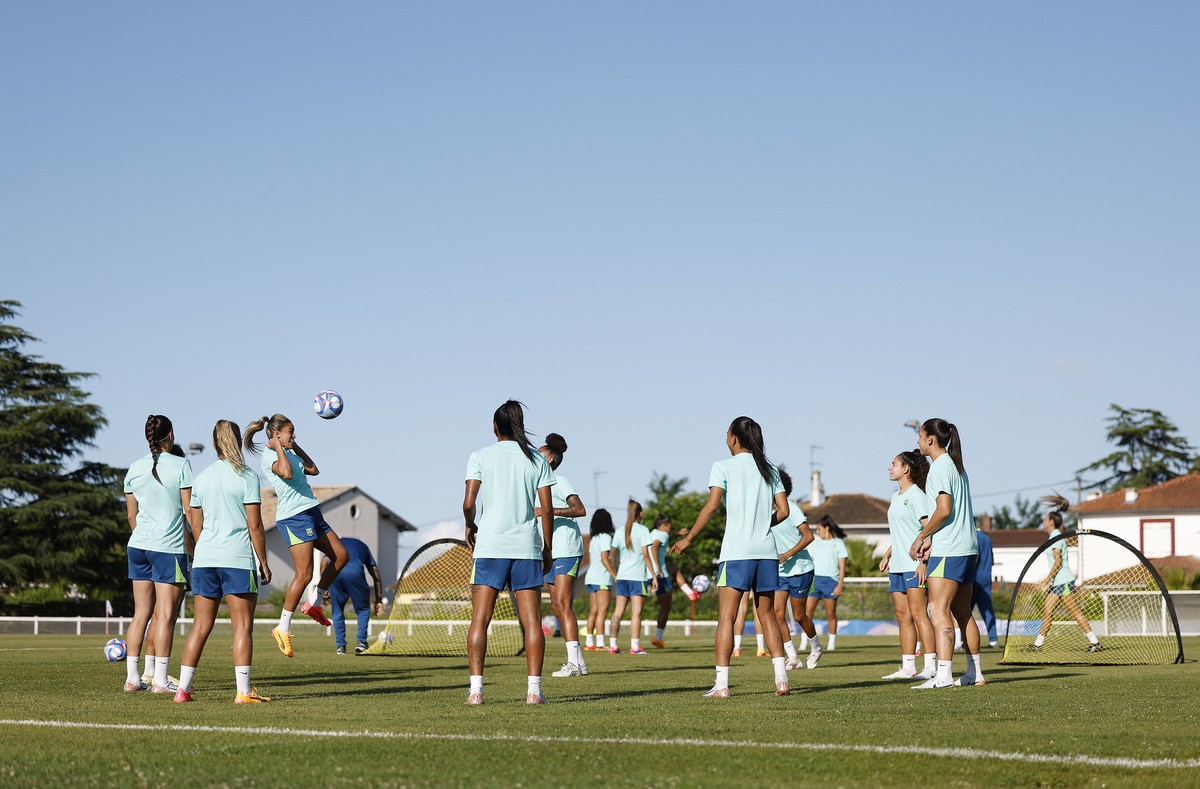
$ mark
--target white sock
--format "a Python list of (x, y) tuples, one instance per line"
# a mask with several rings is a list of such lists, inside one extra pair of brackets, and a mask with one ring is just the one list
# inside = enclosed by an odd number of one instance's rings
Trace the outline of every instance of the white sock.
[(602, 625), (602, 633), (604, 636), (608, 636), (610, 629), (610, 621), (606, 619)]
[(836, 634), (828, 634), (828, 650), (835, 650), (836, 640)]
[(788, 680), (786, 669), (786, 659), (782, 657), (773, 657), (771, 661), (774, 670), (775, 682), (787, 682)]
[(716, 679), (714, 687), (717, 688), (729, 688), (729, 667), (716, 666)]
[(975, 654), (973, 655), (969, 655), (969, 666), (973, 671), (976, 681), (983, 677), (981, 665), (981, 654)]
[(166, 687), (168, 683), (169, 667), (169, 657), (155, 657), (154, 674), (153, 684), (160, 687)]
[(251, 667), (248, 665), (244, 666), (235, 666), (235, 680), (238, 694), (249, 695), (251, 688), (251, 684), (250, 675)]
[(566, 643), (567, 657), (568, 662), (577, 666), (582, 665), (582, 659), (579, 641), (571, 641)]
[(152, 654), (148, 654), (144, 656), (144, 662), (143, 675), (149, 675), (153, 678), (154, 669), (156, 662), (156, 656)]
[(631, 650), (635, 650), (640, 649), (640, 638), (634, 637), (631, 640)]
[(595, 647), (595, 636), (588, 632), (585, 636), (585, 647)]
[(1095, 644), (1099, 643), (1098, 638), (1093, 631), (1089, 631), (1089, 632), (1085, 634), (1088, 640), (1091, 644)]
[(922, 655), (922, 644), (920, 640), (917, 640), (915, 648), (915, 652), (914, 654), (918, 655)]
[(528, 676), (527, 693), (536, 695), (541, 693), (541, 676)]
[(1045, 635), (1039, 634), (1036, 638), (1034, 644), (1036, 646), (1040, 646), (1044, 645), (1045, 639)]
[(290, 633), (290, 627), (294, 611), (284, 609), (281, 613), (277, 630), (281, 633)]
[(665, 633), (665, 628), (656, 627), (656, 640), (662, 641)]
[(181, 666), (181, 670), (179, 688), (187, 692), (191, 692), (193, 686), (196, 667), (192, 666)]
[(136, 684), (140, 682), (141, 674), (139, 670), (139, 664), (140, 656), (131, 654), (127, 654), (126, 660), (127, 670), (127, 682)]
[(617, 636), (610, 636), (610, 649), (617, 649), (618, 645)]
[(735, 635), (734, 638), (734, 647), (733, 645), (734, 650), (740, 650), (742, 643), (742, 635)]
[(757, 649), (761, 651), (765, 651), (765, 642), (764, 635), (760, 633), (761, 634), (756, 634), (756, 639)]
[(936, 671), (936, 654), (932, 653), (924, 653), (924, 668), (927, 670), (931, 669)]
[(787, 658), (793, 659), (797, 658), (797, 651), (794, 642), (790, 639), (784, 641), (784, 647)]
[(936, 680), (938, 684), (948, 684), (953, 681), (951, 669), (952, 661), (939, 659), (937, 662), (937, 671)]
[(314, 589), (309, 601), (309, 605), (313, 607), (320, 607), (324, 596), (327, 591), (328, 590), (318, 587)]
[(808, 648), (809, 639), (807, 635), (802, 633), (799, 649), (802, 651)]
[(916, 673), (916, 658), (915, 654), (902, 654), (902, 670), (911, 673)]
[(814, 635), (809, 639), (810, 643), (810, 650), (813, 651), (818, 652), (822, 651), (822, 648), (820, 640), (819, 635)]
[(483, 694), (483, 675), (470, 675), (469, 679), (470, 683), (470, 693), (476, 693)]

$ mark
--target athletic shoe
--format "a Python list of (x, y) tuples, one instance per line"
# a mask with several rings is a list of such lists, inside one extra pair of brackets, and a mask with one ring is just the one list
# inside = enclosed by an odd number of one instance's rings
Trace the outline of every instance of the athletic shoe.
[(995, 649), (993, 648), (998, 648), (999, 644), (998, 641), (990, 641), (989, 643), (989, 647)]
[(1038, 652), (1042, 651), (1042, 645), (1034, 644), (1028, 645), (1027, 651)]
[(525, 701), (526, 705), (543, 705), (546, 703), (544, 694), (539, 691), (538, 693), (527, 693)]
[(776, 682), (775, 692), (777, 696), (791, 696), (790, 686), (788, 682), (784, 681), (785, 682)]
[(639, 647), (637, 648), (632, 648), (628, 651), (630, 655), (644, 655), (648, 654), (647, 651)]
[(814, 670), (817, 666), (823, 654), (824, 650), (822, 649), (813, 649), (810, 653), (807, 659), (807, 667)]
[(936, 666), (930, 666), (923, 669), (914, 676), (913, 679), (933, 679), (936, 675)]
[(587, 651), (597, 651), (603, 647), (599, 647), (588, 645), (583, 648)]
[(607, 650), (609, 654), (622, 654), (622, 650), (618, 647), (611, 647)]
[(575, 664), (569, 662), (563, 664), (560, 670), (555, 672), (550, 676), (554, 677), (568, 677), (581, 676), (582, 673), (579, 667)]
[(260, 696), (253, 686), (248, 694), (237, 693), (234, 703), (238, 704), (259, 703), (272, 701), (269, 697)]
[(756, 657), (769, 657), (770, 655), (769, 651), (765, 649), (756, 649)]
[(935, 676), (918, 685), (910, 687), (912, 690), (935, 689), (950, 688), (954, 687), (953, 681), (939, 685)]
[(588, 667), (586, 663), (581, 661), (578, 665), (579, 665), (580, 673), (583, 676), (587, 676), (589, 673)]
[(291, 642), (291, 633), (280, 632), (277, 627), (272, 629), (271, 633), (274, 638), (281, 653), (290, 658), (294, 656), (294, 653)]
[(315, 606), (305, 603), (301, 608), (301, 613), (307, 615), (321, 625), (328, 627), (332, 625), (331, 621), (325, 615), (321, 606)]
[(1088, 645), (1087, 652), (1094, 653), (1103, 651), (1103, 647), (1100, 642)]
[(141, 680), (136, 683), (130, 682), (127, 681), (124, 685), (124, 692), (131, 693), (149, 690), (149, 684)]
[(985, 678), (981, 676), (977, 678), (971, 673), (965, 673), (954, 681), (954, 685), (959, 687), (966, 686), (983, 686), (986, 682)]
[(173, 701), (176, 703), (182, 703), (193, 702), (194, 700), (192, 693), (181, 688), (176, 691)]
[(730, 691), (728, 687), (720, 688), (715, 686), (709, 691), (703, 694), (706, 698), (726, 699), (730, 698)]
[(152, 671), (141, 675), (141, 682), (145, 685), (149, 686), (153, 681), (153, 675)]
[(788, 658), (785, 664), (786, 670), (791, 670), (804, 669), (806, 666), (805, 662), (799, 656), (792, 658)]
[(356, 643), (355, 652), (356, 655), (360, 655), (367, 651), (370, 645), (365, 641), (360, 641)]
[(164, 694), (169, 693), (173, 694), (179, 690), (177, 683), (173, 683), (168, 680), (168, 684), (165, 686), (151, 685), (151, 692), (155, 694)]
[(741, 649), (736, 648), (731, 652), (731, 657), (740, 657), (741, 655)]
[(346, 647), (342, 646), (338, 646), (334, 652), (338, 655), (343, 655), (347, 654)]
[(469, 692), (466, 704), (469, 705), (483, 705), (483, 694), (480, 692)]
[(918, 677), (918, 674), (914, 672), (908, 672), (902, 666), (900, 669), (888, 675), (883, 676), (882, 679), (886, 680), (897, 679), (901, 679), (910, 680)]
[(662, 649), (666, 647), (663, 641), (658, 639), (652, 639), (651, 643), (655, 648)]

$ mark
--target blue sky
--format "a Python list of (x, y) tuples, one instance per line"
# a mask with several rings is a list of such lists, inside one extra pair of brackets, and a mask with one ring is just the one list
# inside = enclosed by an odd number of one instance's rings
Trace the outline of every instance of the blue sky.
[[(207, 441), (214, 420), (286, 412), (329, 483), (355, 483), (416, 524), (457, 517), (467, 454), (490, 441), (490, 413), (508, 396), (527, 402), (531, 430), (562, 432), (572, 445), (562, 469), (591, 505), (619, 506), (658, 470), (703, 486), (730, 419), (746, 413), (763, 423), (769, 455), (806, 478), (813, 444), (829, 491), (888, 495), (887, 463), (913, 441), (904, 421), (942, 415), (960, 425), (978, 511), (1012, 500), (983, 494), (1057, 483), (1108, 451), (1103, 425), (1109, 403), (1162, 409), (1198, 444), (1196, 325), (1200, 113), (1194, 35), (1200, 16), (1195, 4), (722, 4), (461, 3), (7, 4), (0, 7), (0, 243), (7, 296), (25, 304), (20, 324), (43, 340), (37, 352), (72, 369), (98, 373), (88, 387), (111, 421), (91, 456), (123, 466), (143, 452), (142, 423), (149, 412), (171, 415), (182, 441)], [(329, 386), (346, 396), (346, 414), (325, 424), (310, 411), (311, 394)]]

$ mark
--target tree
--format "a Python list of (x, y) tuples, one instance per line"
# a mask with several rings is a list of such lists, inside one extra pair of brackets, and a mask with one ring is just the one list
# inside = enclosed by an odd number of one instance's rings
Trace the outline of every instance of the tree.
[(1024, 499), (1018, 494), (1013, 506), (1005, 505), (993, 510), (993, 529), (1035, 529), (1041, 527), (1042, 517), (1036, 501)]
[(1161, 412), (1153, 409), (1127, 409), (1115, 404), (1110, 404), (1111, 415), (1106, 421), (1110, 424), (1106, 438), (1119, 447), (1116, 451), (1084, 468), (1079, 473), (1105, 469), (1111, 474), (1098, 484), (1111, 491), (1127, 487), (1140, 488), (1158, 484), (1187, 473), (1200, 462), (1193, 454), (1194, 450), (1178, 432), (1178, 428)]
[(92, 374), (71, 372), (25, 351), (25, 346), (38, 340), (11, 322), (21, 310), (19, 301), (0, 300), (0, 585), (10, 587), (45, 585), (76, 586), (85, 593), (124, 591), (126, 570), (123, 547), (129, 534), (119, 484), (124, 472), (99, 463), (79, 462), (80, 457), (106, 422), (101, 409), (87, 401), (88, 394), (77, 385)]
[[(651, 527), (659, 515), (666, 515), (671, 519), (673, 528), (671, 543), (675, 542), (677, 531), (690, 529), (708, 497), (708, 492), (683, 492), (688, 481), (686, 477), (675, 479), (656, 472), (648, 486), (654, 498), (644, 508), (644, 522)], [(710, 522), (692, 543), (682, 557), (672, 558), (668, 561), (676, 562), (686, 578), (698, 574), (712, 575), (715, 570), (715, 561), (719, 556), (725, 524), (725, 511), (723, 503)], [(615, 540), (623, 539), (623, 519), (617, 518)]]
[(876, 554), (876, 547), (864, 540), (852, 538), (846, 538), (845, 543), (848, 555), (846, 565), (846, 577), (867, 577), (884, 575), (879, 569), (880, 558)]

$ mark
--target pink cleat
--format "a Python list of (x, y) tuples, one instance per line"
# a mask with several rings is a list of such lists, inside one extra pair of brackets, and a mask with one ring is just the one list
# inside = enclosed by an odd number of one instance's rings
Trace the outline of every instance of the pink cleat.
[(180, 688), (176, 692), (173, 701), (176, 703), (185, 703), (194, 701), (193, 694)]
[(331, 621), (325, 616), (321, 606), (314, 606), (306, 603), (301, 608), (301, 613), (305, 614), (323, 626), (328, 627), (332, 625)]

